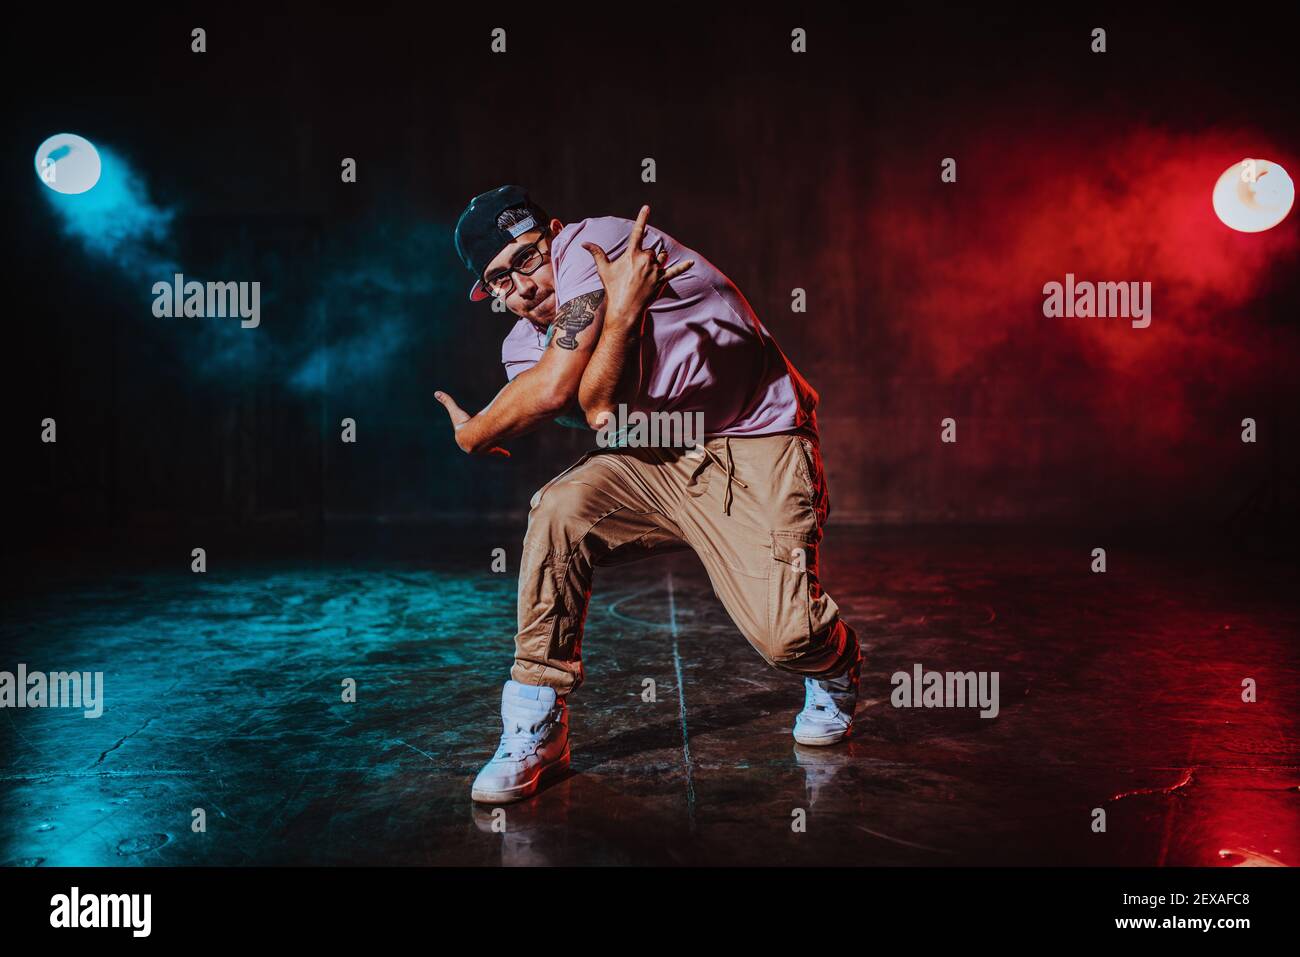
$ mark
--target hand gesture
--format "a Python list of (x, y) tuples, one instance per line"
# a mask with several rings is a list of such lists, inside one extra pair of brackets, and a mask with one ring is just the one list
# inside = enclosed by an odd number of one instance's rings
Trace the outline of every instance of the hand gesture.
[[(460, 407), (449, 394), (441, 391), (435, 391), (435, 398), (447, 411), (452, 425), (455, 431), (459, 432), (472, 417)], [(493, 447), (483, 452), (485, 454), (509, 457), (510, 453), (506, 449), (499, 447)], [(464, 451), (469, 452), (473, 450), (462, 446), (458, 438), (457, 443)]]
[(592, 255), (606, 292), (606, 323), (638, 323), (646, 309), (657, 299), (665, 284), (694, 265), (694, 259), (681, 261), (668, 268), (667, 263), (668, 254), (666, 249), (643, 249), (642, 244), (649, 213), (649, 205), (642, 205), (630, 234), (627, 251), (611, 261), (600, 246), (587, 242), (581, 243)]

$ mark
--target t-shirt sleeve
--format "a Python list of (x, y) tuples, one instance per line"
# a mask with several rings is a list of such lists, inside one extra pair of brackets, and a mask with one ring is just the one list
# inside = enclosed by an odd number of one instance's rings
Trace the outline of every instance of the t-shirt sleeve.
[[(585, 221), (569, 240), (557, 258), (555, 272), (556, 304), (558, 308), (577, 297), (603, 288), (592, 254), (581, 245), (584, 241), (600, 246), (609, 258), (614, 259), (625, 250), (633, 222), (615, 217), (603, 217)], [(648, 230), (645, 245), (650, 246)]]
[(502, 360), (508, 380), (512, 380), (521, 373), (536, 364), (542, 356), (550, 337), (548, 332), (545, 339), (525, 320), (520, 320), (502, 343)]

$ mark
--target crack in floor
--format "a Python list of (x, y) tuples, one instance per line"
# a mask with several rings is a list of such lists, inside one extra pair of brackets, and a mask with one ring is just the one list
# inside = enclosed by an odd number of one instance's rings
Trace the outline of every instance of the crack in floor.
[(102, 752), (97, 760), (92, 766), (92, 768), (101, 765), (108, 755), (119, 748), (130, 738), (141, 732), (153, 722), (154, 718), (151, 716), (138, 728), (134, 731), (120, 738), (114, 745)]
[(1117, 801), (1127, 797), (1148, 794), (1170, 794), (1190, 784), (1194, 774), (1195, 768), (1190, 768), (1185, 771), (1183, 778), (1172, 786), (1165, 787), (1143, 788), (1119, 793), (1111, 797), (1108, 801)]

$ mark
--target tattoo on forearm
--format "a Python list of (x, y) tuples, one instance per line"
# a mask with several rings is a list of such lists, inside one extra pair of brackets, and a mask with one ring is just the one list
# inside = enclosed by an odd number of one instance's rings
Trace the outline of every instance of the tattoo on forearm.
[(577, 297), (565, 304), (556, 316), (555, 323), (558, 330), (564, 334), (555, 337), (554, 344), (561, 348), (572, 350), (578, 346), (577, 338), (578, 334), (593, 323), (596, 310), (604, 299), (605, 291), (601, 289)]

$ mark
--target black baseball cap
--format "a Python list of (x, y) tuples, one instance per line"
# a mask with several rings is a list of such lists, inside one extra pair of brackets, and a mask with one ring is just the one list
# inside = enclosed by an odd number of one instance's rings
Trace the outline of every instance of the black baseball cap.
[[(484, 271), (493, 258), (521, 235), (534, 229), (545, 229), (551, 218), (532, 200), (521, 186), (505, 185), (479, 195), (472, 199), (458, 220), (454, 235), (456, 250), (475, 278), (468, 297), (476, 302), (489, 296), (481, 281)], [(510, 210), (518, 210), (525, 215), (510, 217), (516, 221), (507, 227), (502, 225), (502, 214)]]

